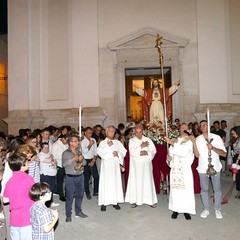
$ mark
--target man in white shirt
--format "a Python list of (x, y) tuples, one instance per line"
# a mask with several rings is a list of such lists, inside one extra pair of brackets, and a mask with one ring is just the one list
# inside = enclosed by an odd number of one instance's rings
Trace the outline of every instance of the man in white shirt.
[[(221, 191), (220, 174), (222, 166), (219, 157), (220, 156), (226, 157), (226, 150), (223, 141), (221, 137), (217, 135), (212, 133), (208, 137), (208, 125), (206, 120), (202, 120), (200, 123), (200, 127), (202, 134), (195, 139), (192, 136), (192, 140), (194, 144), (194, 152), (195, 156), (199, 158), (199, 161), (197, 169), (200, 177), (201, 193), (201, 197), (204, 209), (200, 216), (205, 219), (209, 214), (209, 198), (208, 194), (209, 184), (209, 177), (206, 172), (208, 168), (208, 151), (211, 150), (211, 163), (216, 171), (216, 175), (212, 176), (211, 177), (214, 193), (214, 208), (217, 220), (222, 218), (221, 209)], [(210, 139), (208, 138), (212, 139), (212, 143), (207, 143), (206, 139)]]
[(41, 143), (47, 143), (49, 146), (49, 153), (51, 153), (51, 151), (53, 143), (51, 139), (50, 138), (50, 132), (48, 128), (44, 128), (43, 130), (42, 128), (41, 135)]
[(130, 115), (129, 117), (128, 115), (127, 120), (127, 122), (125, 126), (126, 126), (126, 129), (130, 128), (134, 128), (135, 127), (135, 123)]
[[(230, 132), (228, 128), (227, 127), (227, 121), (225, 120), (221, 120), (221, 129), (225, 131), (226, 133), (225, 141), (224, 144), (228, 154), (228, 151), (231, 151), (231, 149), (229, 149), (230, 137)], [(224, 157), (221, 161), (223, 166), (222, 172), (226, 171), (227, 173), (228, 169), (227, 162), (227, 158), (224, 159)]]
[(84, 187), (86, 194), (87, 199), (91, 199), (92, 198), (90, 193), (89, 186), (89, 181), (92, 174), (94, 181), (94, 185), (93, 196), (98, 196), (99, 178), (99, 176), (96, 164), (97, 154), (97, 145), (96, 141), (93, 137), (92, 139), (93, 129), (90, 127), (88, 127), (84, 129), (84, 137), (81, 143), (82, 151), (82, 153), (86, 161), (86, 165), (84, 171)]
[(69, 135), (65, 134), (55, 142), (52, 146), (52, 154), (54, 158), (57, 162), (57, 191), (59, 195), (59, 199), (62, 201), (66, 201), (65, 194), (64, 195), (63, 185), (65, 177), (65, 171), (62, 165), (62, 154), (67, 148), (68, 150), (68, 136)]

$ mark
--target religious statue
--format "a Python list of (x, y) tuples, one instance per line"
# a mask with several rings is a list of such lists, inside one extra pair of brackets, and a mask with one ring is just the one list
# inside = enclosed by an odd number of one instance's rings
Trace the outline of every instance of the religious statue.
[[(152, 83), (152, 88), (150, 89), (146, 89), (144, 90), (139, 87), (136, 85), (134, 85), (138, 94), (143, 97), (142, 107), (143, 109), (143, 115), (144, 121), (153, 123), (155, 121), (161, 121), (164, 126), (164, 107), (163, 90), (160, 86), (158, 79), (154, 79)], [(165, 89), (166, 105), (166, 109), (167, 119), (171, 119), (172, 111), (172, 97), (171, 97), (178, 89), (179, 84), (180, 86), (180, 81), (177, 81), (174, 85), (169, 88)]]

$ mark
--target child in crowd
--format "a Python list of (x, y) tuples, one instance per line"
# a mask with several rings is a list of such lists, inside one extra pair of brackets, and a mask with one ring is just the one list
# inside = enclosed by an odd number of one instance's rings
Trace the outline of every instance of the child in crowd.
[(38, 157), (37, 157), (35, 149), (30, 145), (26, 144), (20, 146), (18, 151), (21, 153), (24, 153), (27, 157), (29, 163), (28, 174), (29, 175), (33, 177), (35, 182), (40, 182), (40, 176), (39, 161)]
[[(25, 143), (24, 142), (21, 138), (17, 137), (12, 136), (14, 135), (9, 135), (7, 139), (8, 139), (8, 144), (5, 145), (8, 147), (4, 147), (7, 151), (5, 156), (4, 165), (4, 170), (1, 183), (1, 197), (2, 199), (5, 188), (6, 184), (12, 176), (13, 174), (13, 172), (10, 167), (8, 161), (8, 159), (11, 153), (18, 152), (19, 146), (23, 145)], [(5, 235), (7, 239), (8, 240), (10, 239), (10, 215), (9, 204), (4, 204), (2, 205), (3, 209), (5, 226)]]
[(10, 203), (10, 236), (11, 240), (32, 240), (32, 227), (30, 221), (30, 209), (34, 202), (29, 198), (29, 191), (34, 183), (34, 179), (26, 173), (24, 172), (28, 170), (28, 161), (25, 154), (19, 153), (14, 153), (9, 156), (8, 161), (10, 169), (13, 171), (13, 175), (6, 184), (6, 186), (3, 195), (3, 203)]
[(33, 185), (30, 191), (30, 195), (31, 199), (35, 202), (31, 208), (30, 211), (31, 219), (33, 234), (33, 240), (47, 239), (50, 240), (54, 239), (54, 231), (53, 229), (58, 219), (58, 214), (57, 210), (52, 210), (48, 208), (45, 206), (45, 202), (49, 201), (51, 200), (51, 196), (52, 194), (47, 183), (43, 182), (39, 183), (37, 183)]
[[(37, 155), (40, 161), (40, 182), (45, 182), (49, 184), (51, 192), (54, 192), (55, 188), (56, 177), (57, 171), (57, 163), (52, 154), (49, 153), (49, 147), (48, 143), (45, 142), (41, 144), (41, 150), (39, 154)], [(56, 207), (60, 205), (59, 203), (53, 202), (51, 200), (51, 207)]]

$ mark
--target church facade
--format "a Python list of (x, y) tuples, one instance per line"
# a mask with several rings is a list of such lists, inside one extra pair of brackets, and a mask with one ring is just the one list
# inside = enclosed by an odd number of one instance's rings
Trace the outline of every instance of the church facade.
[(238, 25), (240, 18), (240, 2), (235, 0), (134, 0), (130, 1), (126, 0), (117, 1), (107, 0), (43, 0), (39, 1), (23, 0), (11, 0), (8, 4), (8, 116), (4, 118), (9, 133), (16, 134), (19, 128), (42, 128), (51, 124), (58, 126), (65, 125), (71, 125), (77, 129), (79, 124), (79, 105), (82, 109), (82, 125), (86, 127), (100, 124), (105, 127), (110, 124), (116, 125), (121, 122), (125, 123), (128, 114), (126, 96), (126, 69), (132, 69), (155, 68), (159, 67), (159, 55), (155, 46), (158, 33), (162, 38), (162, 47), (164, 66), (170, 67), (172, 82), (181, 81), (178, 91), (173, 97), (173, 118), (180, 118), (182, 122), (199, 121), (205, 118), (207, 106), (211, 113), (211, 121), (225, 119), (230, 127), (234, 125), (240, 124), (240, 82), (238, 78), (240, 74), (240, 31)]

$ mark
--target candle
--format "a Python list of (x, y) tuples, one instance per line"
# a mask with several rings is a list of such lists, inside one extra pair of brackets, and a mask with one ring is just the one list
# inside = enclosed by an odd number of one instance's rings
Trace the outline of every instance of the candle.
[(81, 113), (82, 109), (80, 104), (79, 109), (79, 136), (81, 139), (81, 125), (82, 127), (81, 118), (82, 118)]
[(208, 130), (208, 138), (210, 141), (210, 115), (209, 108), (207, 108), (207, 116)]

